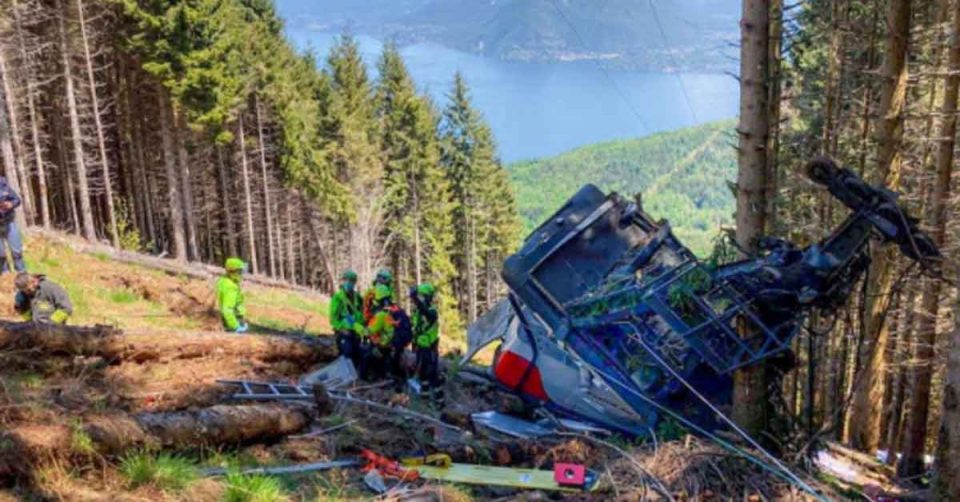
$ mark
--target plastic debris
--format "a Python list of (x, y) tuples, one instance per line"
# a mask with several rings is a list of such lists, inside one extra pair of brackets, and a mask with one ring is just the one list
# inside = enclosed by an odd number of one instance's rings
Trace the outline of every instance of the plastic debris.
[(533, 439), (550, 435), (554, 433), (555, 429), (536, 423), (524, 420), (494, 411), (485, 411), (471, 414), (471, 418), (474, 423), (501, 433), (514, 437), (522, 439)]
[(386, 492), (387, 488), (383, 478), (379, 471), (374, 469), (366, 472), (366, 473), (363, 479), (365, 485), (377, 494), (382, 494)]
[(301, 386), (312, 386), (318, 383), (322, 384), (329, 390), (334, 390), (343, 388), (348, 386), (358, 379), (358, 374), (352, 362), (348, 359), (341, 356), (322, 368), (307, 374), (301, 377), (299, 382)]

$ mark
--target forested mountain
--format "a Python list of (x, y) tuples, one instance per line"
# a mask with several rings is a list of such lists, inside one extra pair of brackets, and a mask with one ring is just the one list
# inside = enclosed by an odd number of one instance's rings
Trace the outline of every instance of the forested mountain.
[(599, 3), (593, 0), (406, 0), (392, 2), (373, 0), (301, 2), (296, 0), (279, 0), (280, 9), (298, 23), (318, 29), (350, 29), (401, 42), (435, 41), (457, 49), (509, 60), (543, 61), (605, 60), (614, 65), (648, 69), (715, 71), (731, 69), (730, 43), (734, 41), (738, 2), (731, 0), (700, 0), (681, 2), (640, 2), (633, 0), (612, 0)]
[(513, 164), (508, 167), (525, 229), (530, 231), (557, 209), (584, 184), (593, 183), (606, 190), (614, 190), (629, 198), (641, 192), (644, 210), (656, 218), (667, 219), (683, 242), (701, 256), (708, 254), (721, 226), (729, 226), (733, 223), (734, 199), (728, 184), (736, 177), (736, 156), (730, 145), (733, 135), (733, 122), (725, 121), (636, 139), (616, 141), (583, 147), (552, 158)]
[(418, 93), (396, 48), (387, 45), (379, 62), (379, 80), (371, 80), (353, 39), (343, 37), (318, 69), (313, 54), (296, 54), (281, 34), (283, 25), (270, 0), (194, 0), (179, 2), (92, 0), (6, 0), (0, 12), (0, 150), (5, 175), (23, 198), (22, 219), (30, 224), (73, 231), (91, 240), (109, 240), (114, 246), (146, 251), (183, 260), (221, 263), (225, 256), (240, 255), (249, 261), (252, 271), (331, 291), (344, 268), (354, 267), (366, 285), (379, 266), (392, 267), (401, 291), (414, 282), (431, 280), (440, 288), (447, 327), (457, 331), (462, 314), (469, 320), (498, 294), (498, 281), (489, 268), (513, 247), (516, 229), (514, 207), (499, 163), (491, 132), (471, 105), (466, 82), (456, 76), (450, 102), (437, 105)]

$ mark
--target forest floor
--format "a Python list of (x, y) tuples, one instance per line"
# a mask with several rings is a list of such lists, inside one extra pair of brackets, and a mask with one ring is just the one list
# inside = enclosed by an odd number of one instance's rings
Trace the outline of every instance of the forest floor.
[[(206, 467), (238, 468), (324, 461), (354, 456), (364, 447), (394, 458), (416, 452), (446, 452), (459, 462), (551, 469), (554, 462), (583, 463), (601, 475), (601, 489), (591, 494), (564, 494), (414, 482), (403, 492), (394, 489), (386, 498), (398, 500), (613, 500), (664, 499), (659, 490), (678, 500), (807, 500), (794, 488), (713, 445), (683, 434), (635, 444), (615, 437), (602, 443), (586, 437), (563, 437), (534, 441), (511, 440), (470, 426), (469, 413), (493, 409), (522, 415), (530, 413), (519, 401), (491, 385), (460, 378), (448, 353), (447, 405), (441, 410), (425, 401), (381, 387), (357, 384), (351, 395), (428, 414), (469, 431), (464, 434), (446, 434), (412, 418), (340, 404), (308, 423), (268, 423), (242, 439), (203, 441), (217, 434), (230, 436), (229, 431), (216, 429), (191, 431), (196, 443), (157, 444), (134, 439), (126, 429), (104, 429), (125, 447), (105, 449), (106, 440), (91, 425), (110, 420), (140, 420), (176, 412), (203, 413), (223, 410), (229, 391), (215, 382), (219, 379), (290, 381), (333, 358), (324, 296), (303, 291), (255, 285), (246, 286), (252, 335), (219, 334), (211, 280), (203, 280), (113, 261), (106, 255), (75, 252), (67, 240), (35, 237), (28, 241), (29, 270), (44, 273), (67, 288), (77, 307), (71, 325), (110, 325), (122, 331), (97, 343), (78, 350), (22, 345), (0, 351), (0, 500), (244, 501), (373, 499), (356, 468), (270, 478), (255, 476), (201, 477), (199, 470)], [(828, 475), (815, 482), (831, 498), (855, 497), (863, 488), (835, 483)], [(0, 276), (0, 291), (10, 292), (8, 300), (0, 299), (0, 318), (16, 319), (12, 309), (12, 275)], [(271, 427), (315, 431), (337, 426), (337, 431), (305, 437), (287, 433), (270, 434)], [(882, 477), (870, 481), (886, 487)], [(0, 346), (6, 329), (0, 325)], [(158, 432), (145, 425), (146, 435)], [(453, 342), (444, 351), (457, 351)]]

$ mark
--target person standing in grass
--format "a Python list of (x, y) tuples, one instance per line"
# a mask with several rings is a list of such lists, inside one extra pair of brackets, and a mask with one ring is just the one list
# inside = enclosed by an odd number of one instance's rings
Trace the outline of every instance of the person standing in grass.
[(217, 283), (217, 301), (223, 327), (227, 332), (244, 333), (249, 329), (245, 319), (246, 311), (243, 292), (241, 287), (243, 274), (246, 267), (245, 262), (239, 258), (233, 257), (227, 259), (224, 266), (226, 273), (220, 277)]
[(5, 248), (10, 248), (15, 270), (19, 272), (24, 272), (26, 268), (23, 258), (23, 243), (19, 228), (15, 220), (16, 210), (21, 205), (21, 199), (8, 183), (5, 177), (0, 176), (0, 257), (2, 257), (2, 264), (0, 264), (0, 274), (10, 271)]
[(356, 288), (358, 277), (354, 270), (346, 270), (341, 276), (341, 285), (331, 298), (329, 306), (329, 319), (335, 334), (339, 355), (350, 359), (356, 368), (360, 366), (360, 337), (364, 330), (362, 307), (362, 298)]
[(43, 324), (66, 324), (69, 317), (73, 312), (73, 307), (68, 294), (61, 286), (49, 280), (43, 275), (20, 272), (15, 279), (15, 285), (17, 292), (15, 299), (15, 310), (27, 320)]

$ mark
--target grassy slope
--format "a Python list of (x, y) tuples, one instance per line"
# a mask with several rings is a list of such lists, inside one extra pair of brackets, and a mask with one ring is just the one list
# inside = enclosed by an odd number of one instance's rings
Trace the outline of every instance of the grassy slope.
[[(28, 237), (25, 254), (29, 271), (45, 274), (66, 288), (76, 306), (71, 324), (110, 324), (126, 329), (218, 330), (219, 326), (215, 313), (214, 280), (205, 281), (170, 275), (160, 271), (111, 261), (105, 256), (78, 253), (66, 246), (37, 237)], [(327, 300), (324, 296), (248, 284), (245, 288), (251, 326), (264, 332), (274, 331), (305, 332), (312, 334), (329, 333), (329, 325), (326, 318)], [(0, 289), (11, 292), (7, 301), (0, 300), (0, 316), (14, 318), (12, 307), (12, 274), (6, 274), (0, 278)]]
[(603, 189), (616, 191), (628, 197), (637, 192), (643, 192), (644, 209), (655, 218), (664, 218), (670, 221), (679, 237), (698, 254), (706, 253), (720, 226), (732, 223), (734, 200), (726, 183), (735, 179), (736, 167), (735, 151), (730, 146), (733, 130), (733, 121), (723, 121), (637, 139), (613, 141), (580, 148), (552, 158), (517, 163), (508, 166), (526, 230), (530, 231), (562, 205), (564, 201), (584, 184), (593, 183)]

